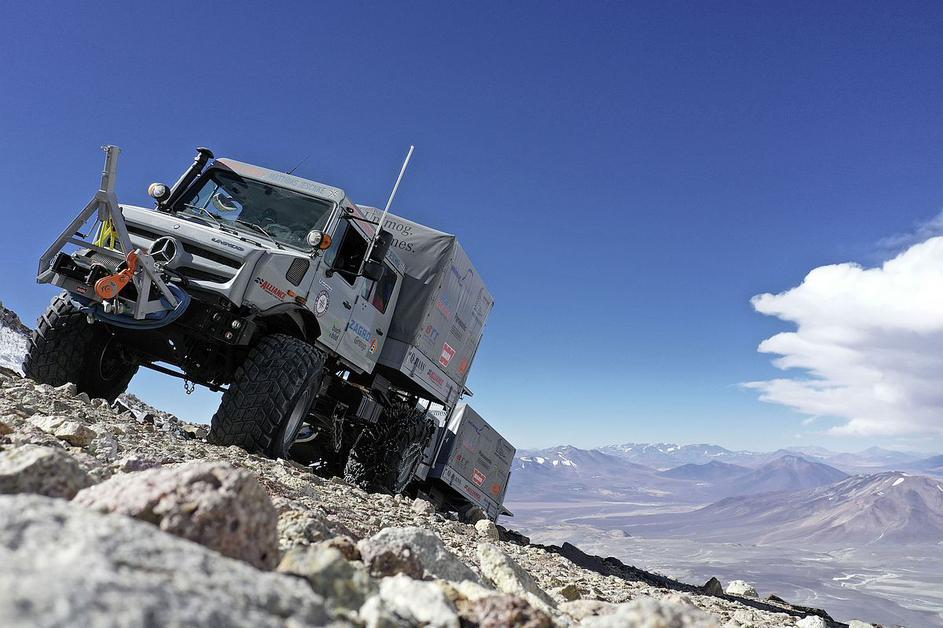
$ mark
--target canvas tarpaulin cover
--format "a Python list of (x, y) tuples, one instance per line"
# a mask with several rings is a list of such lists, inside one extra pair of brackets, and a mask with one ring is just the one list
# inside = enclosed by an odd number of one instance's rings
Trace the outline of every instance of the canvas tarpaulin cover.
[[(493, 299), (466, 253), (454, 235), (436, 230), (389, 213), (382, 227), (394, 237), (391, 250), (405, 266), (405, 275), (388, 334), (388, 342), (379, 361), (391, 366), (399, 366), (391, 363), (396, 343), (389, 343), (390, 338), (415, 347), (460, 387), (464, 385), (478, 346), (486, 320), (493, 306)], [(359, 206), (360, 210), (371, 220), (378, 220), (383, 211), (371, 207)]]

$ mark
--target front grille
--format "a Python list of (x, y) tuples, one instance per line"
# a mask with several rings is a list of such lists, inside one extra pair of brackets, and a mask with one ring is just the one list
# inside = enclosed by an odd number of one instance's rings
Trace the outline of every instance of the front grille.
[(225, 283), (231, 278), (225, 276), (201, 270), (191, 267), (181, 267), (176, 270), (189, 279), (206, 281), (218, 283)]
[(243, 263), (239, 260), (233, 259), (222, 254), (217, 251), (200, 246), (182, 238), (177, 233), (169, 233), (159, 234), (153, 231), (140, 226), (128, 223), (127, 227), (130, 234), (136, 235), (149, 241), (152, 243), (162, 236), (171, 235), (180, 241), (184, 249), (194, 257), (200, 257), (230, 268), (239, 269)]
[(286, 279), (295, 286), (299, 286), (309, 268), (310, 264), (309, 260), (301, 258), (295, 258), (292, 262), (286, 274)]

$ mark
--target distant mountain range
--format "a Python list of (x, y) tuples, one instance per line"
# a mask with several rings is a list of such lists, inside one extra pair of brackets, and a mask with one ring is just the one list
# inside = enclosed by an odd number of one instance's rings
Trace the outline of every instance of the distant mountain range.
[[(570, 446), (517, 452), (508, 497), (513, 511), (515, 502), (540, 514), (545, 524), (553, 521), (553, 508), (560, 508), (561, 516), (592, 526), (635, 533), (677, 535), (708, 540), (765, 542), (801, 540), (811, 543), (915, 543), (943, 541), (943, 480), (894, 470), (881, 470), (881, 465), (905, 465), (922, 473), (943, 473), (943, 456), (925, 458), (875, 447), (856, 454), (838, 453), (819, 448), (770, 452), (731, 451), (715, 445), (684, 445), (660, 444), (629, 444), (586, 450)], [(879, 471), (853, 475), (821, 460), (841, 460), (847, 468)]]
[(897, 451), (878, 447), (872, 447), (856, 453), (835, 452), (820, 446), (809, 446), (791, 447), (769, 452), (760, 452), (744, 450), (730, 450), (717, 445), (707, 444), (678, 445), (671, 443), (628, 443), (619, 445), (606, 445), (595, 450), (661, 471), (688, 464), (702, 465), (711, 462), (718, 462), (754, 468), (786, 455), (798, 455), (807, 460), (827, 464), (849, 474), (897, 470), (930, 471), (943, 469), (943, 461), (939, 457), (927, 459), (925, 453)]
[[(527, 497), (528, 501), (565, 502), (595, 500), (624, 500), (644, 498), (655, 501), (677, 501), (689, 503), (704, 503), (728, 497), (772, 491), (799, 490), (830, 484), (846, 478), (847, 474), (828, 465), (787, 452), (755, 468), (714, 460), (704, 463), (688, 463), (663, 470), (630, 461), (626, 456), (607, 453), (614, 449), (584, 450), (569, 445), (541, 450), (518, 452), (512, 470), (511, 499)], [(668, 455), (670, 450), (656, 454), (649, 450), (645, 457)], [(688, 449), (681, 457), (690, 457), (694, 450)]]
[(837, 483), (808, 490), (727, 498), (700, 510), (672, 517), (676, 520), (669, 526), (673, 534), (684, 535), (694, 534), (703, 539), (761, 542), (784, 542), (797, 541), (843, 547), (850, 545), (880, 544), (943, 543), (943, 482), (936, 479), (897, 472), (886, 472), (878, 474), (849, 477)]

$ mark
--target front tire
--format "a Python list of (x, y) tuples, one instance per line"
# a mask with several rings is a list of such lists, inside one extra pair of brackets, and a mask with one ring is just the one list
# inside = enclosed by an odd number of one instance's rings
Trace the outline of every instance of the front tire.
[(79, 392), (84, 392), (91, 398), (102, 398), (111, 402), (126, 389), (130, 381), (138, 369), (138, 365), (126, 360), (115, 337), (104, 323), (90, 324), (85, 316), (65, 292), (54, 298), (45, 312), (39, 319), (36, 329), (31, 336), (29, 350), (23, 364), (24, 375), (37, 382), (59, 387), (70, 382), (75, 384)]
[(213, 417), (207, 441), (219, 445), (236, 445), (254, 453), (259, 453), (274, 458), (287, 458), (289, 449), (312, 406), (322, 379), (325, 356), (321, 351), (300, 339), (282, 334), (273, 334), (262, 338), (248, 354), (242, 365), (237, 369), (232, 383), (224, 394), (218, 410)]

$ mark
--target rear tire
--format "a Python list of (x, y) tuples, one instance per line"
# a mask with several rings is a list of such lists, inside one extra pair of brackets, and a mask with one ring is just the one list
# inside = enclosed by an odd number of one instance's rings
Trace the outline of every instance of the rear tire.
[(91, 324), (65, 292), (54, 298), (45, 312), (40, 318), (30, 340), (29, 350), (23, 364), (24, 375), (37, 382), (59, 387), (70, 382), (75, 384), (79, 392), (84, 392), (91, 398), (101, 398), (112, 401), (125, 390), (138, 368), (137, 364), (126, 361), (114, 336), (104, 323)]
[(323, 353), (303, 340), (283, 334), (273, 334), (262, 338), (248, 354), (242, 365), (237, 369), (232, 383), (224, 394), (218, 410), (213, 417), (207, 441), (219, 445), (236, 445), (254, 453), (259, 453), (274, 458), (285, 458), (298, 431), (310, 411), (322, 379), (325, 357)]
[(345, 480), (367, 490), (404, 493), (412, 482), (414, 472), (419, 465), (427, 442), (435, 428), (424, 412), (405, 403), (396, 403), (391, 407), (386, 409), (377, 424), (366, 427), (351, 449), (344, 472)]

